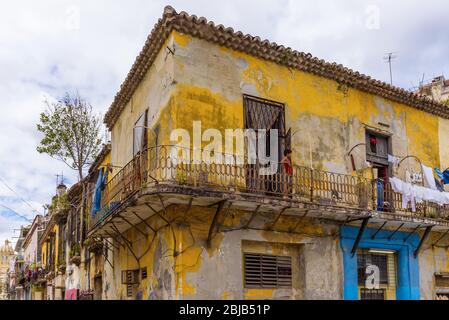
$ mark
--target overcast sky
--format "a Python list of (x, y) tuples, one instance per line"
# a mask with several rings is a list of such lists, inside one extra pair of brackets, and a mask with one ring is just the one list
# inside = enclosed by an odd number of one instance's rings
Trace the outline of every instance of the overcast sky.
[(18, 235), (13, 231), (28, 222), (1, 206), (6, 206), (30, 219), (34, 217), (33, 209), (43, 213), (42, 205), (49, 202), (55, 191), (56, 175), (63, 172), (68, 185), (76, 182), (75, 173), (56, 160), (35, 151), (40, 138), (35, 128), (40, 114), (45, 108), (42, 102), (45, 97), (61, 98), (65, 91), (77, 91), (87, 98), (98, 112), (104, 114), (154, 25), (161, 16), (165, 5), (170, 4), (179, 12), (183, 10), (247, 33), (265, 38), (296, 50), (310, 53), (329, 62), (337, 62), (383, 81), (389, 81), (388, 66), (383, 59), (385, 53), (394, 52), (393, 71), (394, 84), (409, 89), (418, 85), (423, 75), (426, 80), (444, 73), (449, 74), (449, 37), (448, 22), (449, 2), (445, 0), (409, 0), (397, 1), (325, 0), (303, 1), (294, 0), (264, 1), (232, 1), (190, 0), (178, 1), (156, 0), (119, 0), (71, 1), (55, 0), (17, 1), (2, 2), (0, 17), (0, 242)]

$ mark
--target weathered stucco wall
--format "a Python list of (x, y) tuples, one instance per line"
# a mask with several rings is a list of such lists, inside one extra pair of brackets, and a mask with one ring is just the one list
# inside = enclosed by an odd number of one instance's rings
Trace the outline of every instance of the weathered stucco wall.
[[(338, 239), (337, 226), (315, 223), (306, 219), (298, 229), (298, 233), (291, 234), (283, 232), (291, 226), (291, 222), (286, 218), (279, 221), (274, 231), (260, 231), (243, 229), (243, 225), (251, 213), (231, 209), (228, 213), (228, 217), (223, 223), (225, 233), (215, 235), (209, 247), (207, 243), (208, 232), (215, 210), (211, 208), (192, 207), (186, 216), (187, 206), (170, 206), (163, 217), (173, 222), (171, 226), (164, 227), (165, 223), (157, 216), (148, 219), (147, 223), (160, 230), (156, 236), (143, 224), (137, 226), (142, 230), (146, 230), (149, 234), (148, 239), (134, 229), (128, 231), (125, 235), (133, 244), (133, 253), (127, 248), (115, 249), (115, 277), (107, 277), (106, 283), (114, 282), (116, 288), (115, 299), (195, 299), (342, 299), (342, 262)], [(244, 289), (243, 253), (261, 253), (275, 255), (286, 255), (292, 257), (292, 267), (293, 285), (292, 289)], [(121, 284), (121, 270), (133, 270), (147, 267), (148, 277), (135, 287), (131, 297), (126, 297), (126, 286)], [(272, 214), (266, 213), (253, 220), (254, 225), (264, 224), (273, 219)]]
[[(439, 136), (443, 134), (438, 117), (398, 103), (392, 102), (370, 94), (341, 85), (334, 81), (258, 59), (196, 38), (174, 32), (175, 52), (176, 105), (182, 112), (176, 122), (184, 127), (189, 126), (192, 120), (201, 120), (204, 128), (243, 128), (243, 111), (242, 94), (248, 94), (284, 103), (286, 107), (286, 124), (294, 134), (292, 143), (295, 163), (308, 166), (312, 163), (315, 168), (345, 173), (350, 172), (345, 157), (349, 150), (358, 143), (365, 143), (365, 124), (392, 133), (392, 152), (397, 156), (415, 155), (429, 166), (439, 166), (440, 162)], [(359, 154), (364, 155), (364, 148), (360, 148)], [(449, 133), (449, 128), (444, 128), (444, 132)], [(390, 127), (381, 126), (380, 122)]]
[[(133, 129), (138, 118), (148, 109), (149, 110), (148, 117), (149, 127), (154, 127), (160, 116), (163, 109), (170, 104), (171, 92), (174, 86), (173, 57), (167, 47), (172, 46), (173, 37), (169, 37), (166, 43), (135, 92), (132, 98), (128, 103), (120, 115), (112, 130), (111, 135), (112, 141), (111, 156), (115, 172), (130, 161), (133, 155)], [(156, 130), (169, 130), (172, 126), (167, 123), (165, 123)], [(154, 145), (154, 134), (149, 131), (149, 139), (150, 145)], [(170, 116), (167, 116), (163, 119), (170, 122)]]
[(449, 273), (449, 251), (447, 247), (449, 243), (447, 239), (439, 243), (439, 246), (434, 247), (429, 244), (435, 243), (442, 235), (437, 233), (431, 234), (419, 256), (420, 276), (420, 282), (421, 300), (433, 300), (436, 294), (435, 273)]
[[(392, 153), (399, 157), (415, 155), (426, 165), (433, 167), (445, 165), (448, 151), (445, 138), (449, 133), (449, 122), (419, 110), (347, 87), (330, 80), (265, 61), (178, 33), (174, 31), (166, 42), (173, 54), (164, 47), (114, 126), (112, 132), (112, 164), (122, 166), (132, 159), (133, 125), (145, 109), (149, 108), (149, 125), (153, 130), (148, 131), (150, 146), (155, 144), (154, 130), (159, 134), (158, 144), (168, 143), (171, 129), (182, 128), (192, 131), (192, 121), (201, 120), (203, 129), (243, 128), (243, 93), (284, 103), (286, 107), (286, 123), (293, 133), (293, 160), (295, 164), (348, 174), (352, 171), (345, 156), (352, 147), (365, 141), (365, 126), (386, 130), (392, 135)], [(214, 210), (209, 208), (192, 208), (185, 217), (186, 207), (170, 207), (169, 217), (180, 220), (162, 229), (164, 222), (156, 218), (147, 221), (162, 228), (153, 239), (151, 231), (147, 239), (133, 229), (124, 235), (132, 242), (133, 252), (123, 247), (110, 251), (114, 268), (105, 267), (104, 297), (112, 299), (126, 299), (126, 286), (121, 284), (121, 271), (147, 267), (148, 277), (134, 287), (133, 300), (137, 297), (144, 299), (236, 299), (267, 298), (342, 299), (342, 260), (337, 227), (307, 220), (301, 229), (302, 235), (292, 235), (282, 231), (272, 232), (241, 230), (219, 234), (213, 239), (211, 248), (207, 246), (206, 239)], [(243, 288), (242, 255), (243, 250), (290, 253), (299, 261), (294, 288), (288, 292), (284, 290), (247, 290)], [(424, 251), (420, 260), (422, 298), (432, 298), (431, 277), (436, 270), (435, 259), (447, 267), (447, 250)], [(233, 212), (232, 217), (237, 220), (248, 213)], [(362, 158), (365, 152), (363, 147), (356, 154)], [(230, 221), (227, 226), (238, 225), (238, 221)]]
[(24, 249), (24, 260), (30, 263), (37, 263), (37, 260), (40, 260), (41, 257), (37, 257), (37, 249), (39, 244), (38, 239), (38, 235), (37, 228), (31, 231), (33, 231), (31, 238), (28, 244)]

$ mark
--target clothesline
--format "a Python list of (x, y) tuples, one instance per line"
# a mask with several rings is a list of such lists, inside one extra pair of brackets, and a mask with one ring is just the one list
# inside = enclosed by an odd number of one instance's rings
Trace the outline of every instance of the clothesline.
[(403, 181), (395, 177), (389, 179), (390, 183), (394, 192), (400, 193), (402, 196), (402, 209), (407, 209), (409, 202), (414, 213), (416, 210), (416, 204), (426, 201), (434, 203), (441, 205), (449, 205), (449, 192), (441, 192), (437, 190), (411, 184)]

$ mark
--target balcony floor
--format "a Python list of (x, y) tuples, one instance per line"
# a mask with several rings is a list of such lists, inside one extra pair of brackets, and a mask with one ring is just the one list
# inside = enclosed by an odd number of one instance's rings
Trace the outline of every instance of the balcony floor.
[[(263, 218), (254, 220), (252, 228), (264, 228), (268, 225), (274, 225), (281, 219), (287, 218), (300, 223), (305, 217), (342, 225), (360, 226), (361, 220), (369, 218), (368, 227), (377, 228), (386, 223), (385, 229), (393, 230), (400, 227), (402, 231), (411, 231), (421, 228), (433, 226), (433, 231), (444, 232), (449, 229), (449, 221), (418, 216), (405, 212), (397, 212), (393, 213), (372, 211), (343, 205), (338, 203), (322, 203), (284, 199), (277, 197), (264, 196), (260, 194), (239, 193), (232, 190), (221, 190), (170, 184), (158, 184), (147, 188), (131, 196), (118, 207), (104, 215), (103, 219), (90, 229), (89, 236), (96, 236), (107, 237), (118, 232), (114, 227), (121, 233), (125, 232), (133, 227), (154, 216), (157, 212), (163, 214), (165, 209), (173, 205), (183, 205), (208, 208), (217, 207), (220, 202), (224, 201), (235, 210), (245, 211)], [(279, 230), (274, 227), (270, 230), (281, 232), (294, 232), (291, 230)]]

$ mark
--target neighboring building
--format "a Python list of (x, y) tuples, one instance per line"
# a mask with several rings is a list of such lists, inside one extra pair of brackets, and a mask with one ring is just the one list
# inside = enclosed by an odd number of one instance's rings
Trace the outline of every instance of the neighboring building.
[(9, 278), (10, 276), (9, 285), (9, 299), (14, 300), (25, 300), (26, 298), (25, 294), (26, 294), (25, 290), (27, 278), (26, 270), (28, 266), (24, 258), (24, 251), (22, 246), (23, 242), (27, 235), (30, 229), (30, 226), (24, 227), (22, 226), (20, 229), (18, 239), (15, 246), (15, 254), (12, 260), (11, 266), (9, 270)]
[(39, 272), (39, 268), (41, 267), (41, 247), (39, 243), (40, 238), (45, 227), (43, 216), (39, 215), (36, 215), (27, 234), (22, 242), (22, 247), (25, 264), (25, 272), (24, 295), (24, 300), (42, 300), (42, 292), (38, 283), (35, 283), (36, 276)]
[(11, 243), (6, 239), (5, 242), (0, 248), (0, 300), (4, 300), (8, 299), (8, 291), (9, 285), (8, 283), (9, 279), (8, 274), (8, 270), (10, 266), (10, 262), (14, 256), (14, 250), (11, 245)]
[(426, 96), (436, 101), (444, 103), (449, 102), (449, 80), (446, 80), (443, 75), (433, 79), (432, 82), (421, 86), (417, 93), (421, 95)]
[[(87, 245), (103, 248), (89, 256), (89, 288), (105, 299), (425, 299), (443, 298), (449, 288), (443, 278), (449, 271), (448, 254), (449, 207), (429, 201), (403, 207), (402, 194), (393, 192), (389, 183), (391, 176), (423, 184), (423, 168), (449, 168), (449, 107), (344, 68), (234, 30), (167, 7), (150, 35), (105, 117), (105, 122), (112, 134), (110, 160), (93, 165), (99, 176), (93, 192), (100, 191), (90, 204)], [(250, 163), (231, 146), (230, 151), (214, 148), (213, 159), (223, 154), (228, 163), (210, 162), (198, 158), (195, 149), (173, 149), (172, 130), (182, 128), (184, 136), (199, 138), (203, 148), (210, 147), (211, 132), (202, 133), (195, 121), (200, 121), (203, 129), (217, 128), (225, 138), (228, 129), (278, 130), (280, 153), (291, 148), (294, 168), (279, 166), (276, 174), (260, 175), (264, 167), (259, 163)], [(379, 269), (379, 287), (366, 286), (367, 270), (374, 265)], [(106, 163), (113, 173), (102, 179)]]
[(70, 206), (67, 198), (66, 187), (64, 184), (58, 185), (56, 194), (53, 198), (46, 217), (46, 224), (39, 241), (39, 245), (41, 248), (41, 260), (44, 280), (42, 284), (43, 300), (63, 300), (65, 293), (65, 285), (66, 249), (64, 238), (65, 233), (63, 229), (66, 222), (67, 216)]

